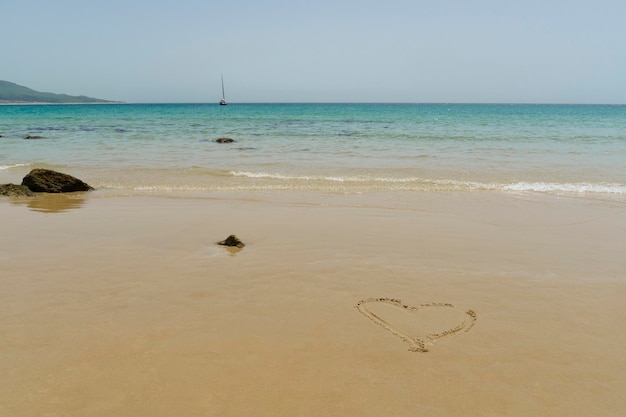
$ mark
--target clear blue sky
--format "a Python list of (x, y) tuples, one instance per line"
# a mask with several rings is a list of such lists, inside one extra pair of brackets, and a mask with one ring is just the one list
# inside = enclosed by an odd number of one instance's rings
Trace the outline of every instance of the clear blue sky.
[(626, 103), (626, 0), (526, 0), (522, 1), (486, 0), (174, 0), (0, 0), (0, 78), (38, 90), (134, 102), (216, 102), (220, 97), (220, 74), (224, 74), (227, 97), (231, 102), (453, 102)]

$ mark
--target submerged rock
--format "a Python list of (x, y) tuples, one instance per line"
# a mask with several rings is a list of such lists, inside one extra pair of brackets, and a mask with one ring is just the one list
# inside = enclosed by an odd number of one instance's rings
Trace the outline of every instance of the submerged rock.
[(33, 139), (43, 139), (43, 137), (38, 135), (26, 135), (24, 139), (32, 140)]
[(33, 192), (58, 193), (88, 191), (93, 190), (93, 187), (74, 177), (67, 174), (45, 169), (33, 169), (28, 175), (23, 178), (22, 185), (27, 187)]
[(225, 137), (221, 137), (221, 138), (216, 139), (215, 142), (220, 143), (232, 143), (236, 141), (234, 139)]
[(234, 235), (229, 235), (225, 240), (218, 242), (218, 245), (222, 245), (225, 246), (242, 248), (246, 245)]
[(0, 195), (13, 197), (18, 196), (34, 196), (35, 194), (27, 187), (23, 185), (9, 184), (0, 184)]

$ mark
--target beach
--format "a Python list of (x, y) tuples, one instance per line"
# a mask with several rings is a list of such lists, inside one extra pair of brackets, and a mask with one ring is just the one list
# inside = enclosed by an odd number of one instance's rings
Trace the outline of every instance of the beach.
[[(3, 233), (0, 242), (0, 313), (3, 323), (0, 332), (0, 416), (8, 416), (311, 416), (591, 416), (617, 416), (626, 412), (626, 360), (623, 356), (626, 284), (625, 242), (626, 210), (624, 202), (527, 193), (466, 192), (410, 193), (379, 191), (349, 194), (269, 191), (211, 193), (201, 198), (158, 195), (111, 196), (105, 192), (0, 199)], [(234, 233), (247, 245), (242, 249), (226, 248), (215, 243)], [(412, 351), (406, 337), (421, 341), (428, 352)]]

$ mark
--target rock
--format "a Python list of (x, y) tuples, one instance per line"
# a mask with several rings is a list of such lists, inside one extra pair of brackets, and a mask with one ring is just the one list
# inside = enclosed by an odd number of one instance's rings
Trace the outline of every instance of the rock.
[(230, 235), (230, 236), (225, 239), (225, 240), (218, 242), (218, 245), (222, 245), (225, 246), (242, 248), (246, 245), (234, 235)]
[(16, 196), (34, 196), (35, 194), (27, 187), (23, 185), (9, 184), (0, 184), (0, 195), (13, 197)]
[(23, 139), (43, 139), (43, 137), (42, 136), (34, 135), (28, 135)]
[(76, 178), (66, 174), (50, 170), (42, 169), (33, 169), (28, 175), (23, 178), (22, 185), (26, 186), (32, 191), (36, 192), (55, 193), (59, 193), (83, 191), (88, 191), (93, 190), (93, 187)]
[(221, 138), (216, 139), (215, 142), (220, 143), (232, 143), (236, 141), (234, 139), (225, 137), (221, 137)]

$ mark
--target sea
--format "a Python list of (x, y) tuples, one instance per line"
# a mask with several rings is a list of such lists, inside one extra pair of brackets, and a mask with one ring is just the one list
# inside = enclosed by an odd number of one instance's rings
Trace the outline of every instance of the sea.
[[(45, 168), (60, 171), (78, 177), (106, 195), (146, 195), (207, 196), (217, 191), (318, 191), (343, 194), (394, 191), (405, 193), (440, 193), (453, 192), (545, 194), (582, 198), (626, 201), (626, 105), (460, 104), (231, 104), (225, 106), (204, 104), (0, 105), (0, 183), (18, 183), (33, 168)], [(233, 143), (219, 143), (215, 140), (224, 137), (233, 139)]]

